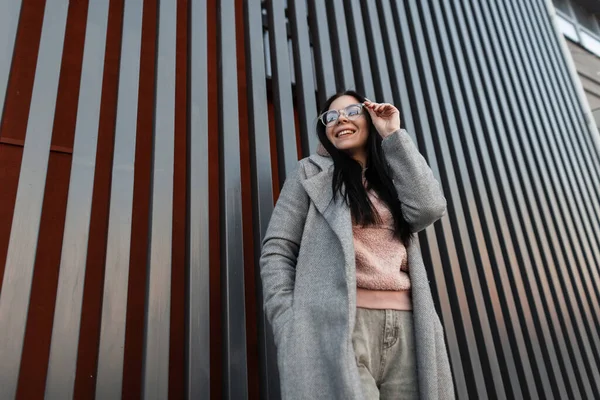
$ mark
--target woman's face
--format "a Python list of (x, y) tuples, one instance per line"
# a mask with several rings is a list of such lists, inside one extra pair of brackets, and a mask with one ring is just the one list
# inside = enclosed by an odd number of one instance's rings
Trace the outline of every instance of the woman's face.
[(348, 95), (344, 95), (333, 101), (328, 110), (336, 110), (340, 113), (338, 120), (326, 127), (326, 135), (330, 142), (339, 150), (352, 154), (363, 153), (366, 149), (366, 145), (369, 133), (369, 125), (365, 114), (367, 109), (361, 109), (360, 114), (356, 117), (349, 117), (343, 112), (348, 106), (360, 103), (356, 98)]

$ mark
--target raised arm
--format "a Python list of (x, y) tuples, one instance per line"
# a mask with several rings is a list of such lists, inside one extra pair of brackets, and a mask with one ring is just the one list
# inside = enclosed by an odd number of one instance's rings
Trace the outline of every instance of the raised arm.
[(405, 220), (411, 225), (413, 232), (419, 232), (442, 217), (446, 210), (446, 201), (439, 183), (435, 178), (432, 171), (406, 131), (402, 129), (391, 134), (384, 139), (382, 145), (386, 161), (392, 173), (392, 179), (402, 205), (402, 210)]
[(413, 232), (419, 232), (442, 217), (446, 210), (446, 202), (440, 184), (434, 177), (432, 171), (406, 131), (400, 128), (400, 114), (398, 109), (389, 103), (380, 104), (367, 101), (364, 104), (376, 129), (383, 139), (382, 147), (386, 161), (391, 169), (392, 177), (399, 199), (402, 204), (402, 211), (405, 219), (410, 225)]

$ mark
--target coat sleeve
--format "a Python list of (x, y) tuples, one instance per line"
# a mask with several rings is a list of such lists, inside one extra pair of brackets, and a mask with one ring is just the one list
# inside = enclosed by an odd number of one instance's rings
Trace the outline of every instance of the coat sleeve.
[(386, 161), (391, 170), (393, 182), (402, 205), (402, 212), (405, 219), (410, 225), (413, 232), (419, 232), (442, 217), (446, 211), (446, 200), (443, 194), (441, 186), (434, 176), (432, 171), (406, 131), (402, 129), (385, 138), (382, 143), (382, 147)]
[(263, 242), (260, 263), (265, 313), (273, 328), (276, 340), (281, 327), (285, 320), (284, 314), (291, 310), (293, 297), (296, 267), (296, 263), (305, 221), (309, 206), (309, 198), (301, 183), (304, 174), (302, 165), (300, 163), (296, 169), (286, 180), (272, 214), (266, 234)]

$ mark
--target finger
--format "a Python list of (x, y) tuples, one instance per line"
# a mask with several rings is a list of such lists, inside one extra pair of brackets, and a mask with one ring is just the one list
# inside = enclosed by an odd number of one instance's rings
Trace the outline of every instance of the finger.
[(375, 110), (374, 112), (373, 108), (367, 107), (366, 109), (372, 119), (374, 117), (376, 116)]
[(384, 113), (387, 115), (391, 115), (395, 112), (396, 108), (393, 105), (388, 103), (385, 103), (381, 106), (383, 106), (382, 111)]

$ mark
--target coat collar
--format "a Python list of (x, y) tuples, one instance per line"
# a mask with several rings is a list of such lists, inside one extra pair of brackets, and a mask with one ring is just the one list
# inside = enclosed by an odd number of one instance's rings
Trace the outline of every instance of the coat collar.
[(332, 159), (329, 157), (318, 154), (314, 154), (307, 159), (312, 165), (318, 168), (318, 172), (310, 176), (302, 182), (304, 188), (318, 210), (323, 215), (325, 215), (328, 208), (332, 205), (333, 201), (332, 180), (334, 167)]

